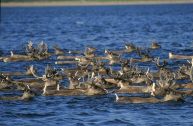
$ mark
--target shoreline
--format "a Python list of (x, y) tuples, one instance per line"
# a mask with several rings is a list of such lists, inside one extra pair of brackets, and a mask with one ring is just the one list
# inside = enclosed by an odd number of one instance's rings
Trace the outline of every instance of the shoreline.
[(138, 0), (140, 1), (136, 1), (120, 2), (122, 1), (118, 2), (114, 1), (110, 2), (98, 2), (92, 1), (94, 2), (89, 1), (83, 2), (85, 1), (78, 1), (72, 2), (68, 1), (60, 2), (54, 1), (56, 2), (3, 2), (1, 3), (1, 7), (39, 7), (37, 6), (41, 7), (58, 6), (103, 6), (120, 5), (149, 5), (156, 4), (154, 5), (161, 4), (193, 4), (193, 0), (169, 0), (165, 1), (159, 0), (147, 0), (149, 1), (142, 0)]

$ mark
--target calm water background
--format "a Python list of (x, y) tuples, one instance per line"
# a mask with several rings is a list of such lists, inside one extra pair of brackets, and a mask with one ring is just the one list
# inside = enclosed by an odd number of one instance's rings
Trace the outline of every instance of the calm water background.
[[(148, 47), (152, 40), (156, 40), (161, 44), (164, 49), (152, 52), (153, 55), (166, 58), (169, 51), (181, 54), (193, 55), (193, 4), (185, 4), (183, 5), (151, 5), (113, 6), (73, 7), (31, 7), (1, 8), (0, 39), (0, 50), (3, 51), (3, 55), (9, 54), (9, 51), (12, 50), (17, 53), (22, 53), (24, 45), (27, 41), (31, 40), (37, 43), (43, 40), (51, 47), (56, 44), (64, 49), (83, 50), (88, 44), (98, 48), (102, 52), (105, 48), (112, 49), (116, 49), (123, 48), (124, 42), (132, 42), (142, 47)], [(193, 126), (193, 105), (192, 98), (187, 98), (184, 103), (143, 104), (115, 104), (113, 94), (107, 96), (85, 97), (47, 97), (39, 96), (29, 102), (0, 101), (0, 125), (13, 125), (17, 126), (26, 125), (45, 125), (49, 126), (58, 125), (75, 125), (80, 126), (93, 125), (91, 126), (107, 125), (111, 126), (116, 125), (132, 126), (147, 125), (176, 125)], [(40, 74), (43, 70), (46, 63), (53, 63), (52, 59), (40, 62), (0, 63), (0, 71), (17, 71), (28, 65), (33, 64), (40, 69)], [(169, 64), (173, 67), (178, 66), (181, 62), (174, 61)], [(68, 82), (64, 81), (64, 84)]]

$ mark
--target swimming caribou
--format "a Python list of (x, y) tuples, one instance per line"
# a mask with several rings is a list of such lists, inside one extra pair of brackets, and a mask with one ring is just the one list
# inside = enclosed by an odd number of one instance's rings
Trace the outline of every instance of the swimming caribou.
[[(73, 50), (63, 49), (58, 46), (54, 46), (52, 51), (48, 50), (48, 45), (42, 41), (37, 45), (30, 41), (26, 46), (25, 54), (15, 54), (15, 51), (10, 51), (11, 56), (1, 56), (0, 61), (7, 62), (27, 62), (32, 64), (26, 69), (28, 70), (6, 71), (0, 70), (0, 91), (21, 91), (24, 93), (19, 96), (0, 96), (0, 100), (29, 100), (34, 97), (39, 95), (48, 96), (85, 96), (90, 97), (96, 95), (104, 95), (108, 94), (111, 95), (115, 94), (115, 103), (160, 103), (172, 101), (176, 102), (178, 101), (185, 100), (186, 96), (193, 96), (193, 56), (180, 55), (169, 53), (169, 58), (163, 60), (153, 54), (157, 49), (162, 50), (161, 44), (155, 41), (147, 48), (137, 46), (132, 43), (126, 43), (122, 49), (118, 50), (112, 50), (108, 49), (100, 50), (94, 47), (88, 46), (83, 50)], [(38, 75), (39, 69), (35, 69), (32, 61), (34, 61), (38, 64), (40, 62), (42, 67), (46, 63), (45, 72), (40, 76)], [(177, 68), (173, 69), (173, 66), (170, 64), (172, 59), (181, 60), (188, 60), (182, 64), (178, 64)], [(129, 94), (129, 96), (119, 96), (123, 94)], [(48, 66), (47, 60), (43, 61), (50, 57)], [(141, 94), (137, 97), (132, 95), (136, 94)], [(103, 55), (99, 55), (98, 51), (102, 53), (103, 51)], [(52, 68), (52, 64), (56, 65)], [(148, 68), (144, 66), (148, 64)]]

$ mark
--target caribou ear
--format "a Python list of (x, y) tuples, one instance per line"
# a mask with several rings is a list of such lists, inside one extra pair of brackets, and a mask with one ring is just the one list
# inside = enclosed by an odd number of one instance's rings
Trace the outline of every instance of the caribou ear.
[(187, 60), (188, 63), (191, 64), (191, 61)]
[(14, 54), (13, 51), (10, 51), (11, 57), (15, 55)]
[(147, 75), (148, 75), (150, 70), (148, 66), (148, 68), (146, 74)]
[(26, 92), (30, 92), (31, 90), (30, 86), (27, 84), (28, 85), (24, 86), (24, 91)]
[(27, 89), (31, 90), (30, 86), (28, 85), (27, 84)]
[(152, 84), (151, 95), (154, 96), (155, 96), (155, 92), (156, 90), (155, 87), (156, 89), (156, 84), (154, 83)]
[(116, 102), (118, 102), (119, 98), (119, 97), (115, 92)]
[(107, 53), (108, 51), (106, 48), (104, 52)]

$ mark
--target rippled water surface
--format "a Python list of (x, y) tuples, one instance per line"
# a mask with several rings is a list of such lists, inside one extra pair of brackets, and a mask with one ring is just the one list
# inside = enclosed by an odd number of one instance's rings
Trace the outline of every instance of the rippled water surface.
[[(88, 44), (98, 48), (100, 54), (105, 48), (112, 49), (122, 49), (125, 42), (132, 42), (137, 45), (143, 47), (148, 47), (153, 40), (157, 40), (162, 45), (163, 49), (152, 52), (152, 55), (167, 58), (168, 52), (171, 51), (176, 53), (189, 55), (193, 53), (193, 4), (185, 4), (183, 5), (153, 5), (111, 6), (71, 7), (31, 7), (1, 8), (0, 37), (0, 49), (3, 55), (9, 54), (9, 51), (12, 50), (16, 53), (22, 53), (24, 46), (29, 39), (37, 43), (43, 40), (51, 47), (56, 44), (64, 49), (83, 50)], [(186, 99), (185, 102), (173, 103), (151, 104), (118, 104), (114, 102), (115, 98), (114, 95), (109, 95), (105, 96), (83, 97), (50, 97), (36, 96), (33, 100), (28, 102), (19, 101), (0, 101), (0, 125), (4, 126), (8, 125), (12, 126), (31, 125), (45, 125), (49, 126), (58, 125), (70, 125), (85, 126), (90, 125), (95, 126), (107, 125), (111, 126), (116, 125), (132, 126), (147, 125), (180, 125), (189, 126), (193, 125), (193, 102), (191, 97)], [(28, 65), (33, 64), (43, 71), (45, 64), (49, 63), (53, 63), (53, 59), (39, 62), (0, 63), (0, 71), (17, 71)], [(177, 62), (172, 66), (178, 66)], [(64, 81), (64, 84), (68, 82)]]

